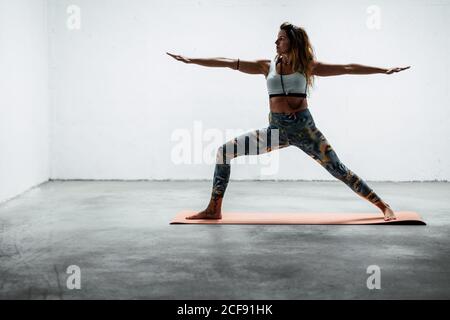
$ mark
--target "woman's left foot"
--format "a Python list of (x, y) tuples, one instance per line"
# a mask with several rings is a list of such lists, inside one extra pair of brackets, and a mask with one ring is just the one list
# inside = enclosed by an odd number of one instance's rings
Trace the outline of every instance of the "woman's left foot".
[(384, 216), (384, 220), (387, 221), (396, 220), (396, 217), (392, 209), (391, 209), (388, 204), (384, 209), (383, 212)]

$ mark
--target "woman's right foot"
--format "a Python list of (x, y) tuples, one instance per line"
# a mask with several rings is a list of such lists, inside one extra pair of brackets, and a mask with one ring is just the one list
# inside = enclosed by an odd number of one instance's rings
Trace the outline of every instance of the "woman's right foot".
[(192, 220), (193, 219), (221, 219), (222, 217), (220, 212), (217, 213), (213, 211), (208, 211), (210, 210), (206, 209), (194, 215), (186, 217), (186, 219)]
[(217, 220), (222, 218), (221, 211), (222, 197), (220, 197), (216, 199), (211, 199), (209, 204), (207, 208), (204, 210), (194, 215), (186, 217), (186, 219), (217, 219)]

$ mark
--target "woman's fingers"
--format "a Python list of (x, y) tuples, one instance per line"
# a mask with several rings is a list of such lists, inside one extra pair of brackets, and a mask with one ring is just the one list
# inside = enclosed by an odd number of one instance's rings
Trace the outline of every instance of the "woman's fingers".
[(399, 72), (410, 68), (412, 66), (409, 66), (405, 67), (397, 67), (389, 69), (386, 72), (386, 74), (391, 74), (395, 72)]
[(180, 55), (169, 54), (171, 53), (166, 52), (167, 54), (171, 56), (175, 59), (179, 61), (181, 61), (186, 63), (190, 63), (190, 59)]
[(166, 52), (166, 53), (176, 59), (180, 58), (179, 57), (179, 55), (169, 54), (171, 53)]

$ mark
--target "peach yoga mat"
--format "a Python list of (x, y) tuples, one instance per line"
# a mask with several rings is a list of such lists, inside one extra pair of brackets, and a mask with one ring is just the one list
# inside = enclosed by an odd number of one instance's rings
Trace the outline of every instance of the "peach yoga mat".
[(313, 225), (317, 224), (324, 225), (357, 225), (380, 224), (427, 225), (421, 218), (418, 213), (410, 211), (400, 211), (394, 212), (398, 220), (390, 221), (384, 221), (383, 216), (381, 212), (373, 213), (312, 213), (308, 212), (290, 213), (244, 212), (222, 212), (222, 219), (218, 220), (201, 219), (195, 220), (189, 220), (185, 218), (196, 213), (195, 211), (189, 211), (185, 210), (178, 213), (169, 224), (296, 224)]

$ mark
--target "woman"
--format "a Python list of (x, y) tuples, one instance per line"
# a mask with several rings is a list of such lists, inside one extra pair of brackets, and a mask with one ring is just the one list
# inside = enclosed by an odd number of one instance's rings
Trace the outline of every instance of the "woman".
[[(313, 76), (333, 76), (347, 74), (372, 74), (377, 73), (390, 74), (404, 70), (410, 67), (386, 69), (355, 64), (340, 65), (323, 63), (315, 60), (313, 49), (304, 29), (285, 22), (280, 27), (278, 38), (275, 43), (277, 52), (274, 60), (265, 60), (245, 61), (238, 59), (217, 58), (205, 59), (188, 58), (180, 55), (167, 54), (179, 61), (211, 67), (226, 67), (250, 74), (264, 74), (266, 78), (270, 103), (269, 124), (267, 128), (252, 131), (230, 140), (218, 149), (214, 174), (212, 193), (210, 201), (206, 209), (185, 219), (221, 219), (221, 207), (223, 198), (230, 176), (230, 160), (238, 156), (245, 155), (261, 154), (292, 145), (301, 149), (325, 168), (329, 173), (349, 186), (353, 191), (379, 208), (383, 212), (385, 221), (396, 220), (394, 213), (388, 204), (379, 198), (375, 192), (359, 177), (342, 163), (328, 141), (315, 125), (314, 121), (309, 111), (306, 96), (307, 87), (312, 85)], [(270, 139), (273, 135), (275, 130), (278, 136), (274, 144)], [(264, 147), (259, 147), (262, 142)]]

